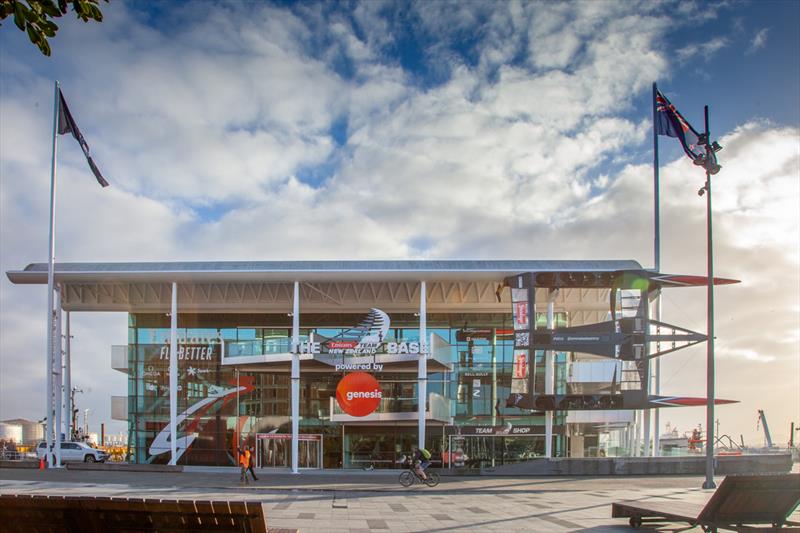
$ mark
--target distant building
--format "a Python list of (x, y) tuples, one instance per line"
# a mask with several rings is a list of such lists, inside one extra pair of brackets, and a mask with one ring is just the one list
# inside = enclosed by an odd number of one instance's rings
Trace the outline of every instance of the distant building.
[(6, 424), (14, 426), (19, 426), (21, 429), (20, 440), (16, 443), (24, 445), (34, 445), (43, 440), (44, 436), (44, 428), (41, 423), (32, 421), (25, 419), (17, 418), (19, 419), (11, 419), (3, 421), (2, 424)]
[(0, 442), (7, 443), (21, 444), (23, 432), (22, 430), (22, 426), (15, 424), (11, 424), (3, 422), (0, 422)]

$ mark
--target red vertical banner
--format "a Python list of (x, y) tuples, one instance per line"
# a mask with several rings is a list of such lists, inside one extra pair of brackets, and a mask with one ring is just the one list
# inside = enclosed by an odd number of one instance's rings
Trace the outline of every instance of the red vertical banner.
[(514, 331), (514, 364), (512, 372), (511, 393), (527, 393), (530, 361), (530, 321), (531, 308), (529, 300), (528, 288), (511, 288)]

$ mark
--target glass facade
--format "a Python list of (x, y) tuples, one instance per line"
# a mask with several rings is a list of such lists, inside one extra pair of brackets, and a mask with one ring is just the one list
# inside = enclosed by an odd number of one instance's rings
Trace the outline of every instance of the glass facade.
[[(235, 449), (239, 442), (256, 445), (260, 466), (289, 466), (289, 443), (282, 437), (291, 433), (290, 377), (287, 357), (291, 332), (291, 318), (285, 314), (181, 314), (178, 318), (178, 431), (179, 465), (235, 465)], [(544, 455), (544, 415), (533, 415), (505, 406), (514, 370), (512, 314), (427, 314), (428, 333), (436, 334), (447, 343), (448, 365), (428, 365), (427, 398), (438, 398), (449, 416), (429, 421), (426, 431), (426, 447), (433, 452), (435, 462), (449, 467), (457, 445), (465, 467), (506, 464)], [(391, 415), (374, 422), (333, 421), (341, 413), (332, 397), (343, 374), (330, 366), (300, 372), (300, 433), (308, 436), (300, 451), (302, 466), (331, 468), (367, 466), (390, 467), (417, 442), (418, 381), (416, 367), (403, 369), (387, 364), (382, 372), (374, 372), (384, 394), (377, 412)], [(128, 370), (130, 461), (140, 463), (166, 463), (169, 458), (169, 317), (163, 314), (130, 314), (129, 319)], [(302, 314), (301, 341), (313, 336), (334, 337), (358, 324), (363, 314)], [(391, 327), (385, 341), (419, 341), (419, 318), (413, 314), (391, 314)], [(565, 414), (557, 412), (554, 419), (554, 456), (566, 455)], [(556, 393), (566, 393), (567, 353), (555, 353)], [(535, 365), (528, 369), (536, 383), (535, 390), (544, 391), (544, 352), (537, 352)], [(244, 356), (276, 356), (275, 363), (222, 365), (222, 349), (228, 362)], [(505, 435), (502, 427), (524, 428), (524, 434)], [(556, 313), (556, 326), (566, 326), (567, 315)], [(544, 327), (546, 317), (537, 315), (537, 327)], [(313, 457), (319, 450), (321, 464)]]

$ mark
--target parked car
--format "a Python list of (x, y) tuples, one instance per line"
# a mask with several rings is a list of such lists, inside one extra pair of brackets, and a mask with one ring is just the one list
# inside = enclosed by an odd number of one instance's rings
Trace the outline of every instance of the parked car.
[[(104, 462), (108, 459), (108, 455), (103, 451), (94, 448), (83, 442), (61, 442), (61, 462)], [(45, 456), (46, 448), (46, 442), (41, 442), (37, 447), (37, 458), (41, 459)]]

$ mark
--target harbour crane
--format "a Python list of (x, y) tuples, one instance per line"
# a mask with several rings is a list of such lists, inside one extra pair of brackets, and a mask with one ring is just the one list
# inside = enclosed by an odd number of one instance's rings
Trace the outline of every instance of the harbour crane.
[(772, 448), (773, 444), (767, 422), (765, 414), (763, 410), (759, 409), (758, 412), (758, 416), (757, 429), (759, 424), (763, 425), (764, 436), (765, 434), (766, 448)]

